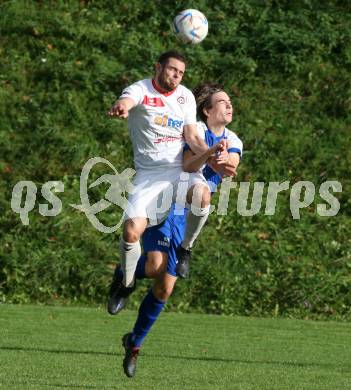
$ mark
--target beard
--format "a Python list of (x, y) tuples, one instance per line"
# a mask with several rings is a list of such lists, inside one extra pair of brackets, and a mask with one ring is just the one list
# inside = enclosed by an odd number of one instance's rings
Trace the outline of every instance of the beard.
[(157, 79), (157, 81), (160, 87), (168, 92), (173, 91), (176, 87), (171, 86), (167, 81), (166, 78), (164, 70), (162, 70), (162, 71), (159, 75)]

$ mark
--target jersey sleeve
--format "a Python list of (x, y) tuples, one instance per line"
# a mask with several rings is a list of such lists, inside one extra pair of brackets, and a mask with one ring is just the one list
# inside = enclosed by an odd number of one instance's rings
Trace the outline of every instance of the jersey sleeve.
[(227, 138), (228, 142), (228, 153), (239, 153), (240, 157), (242, 157), (243, 149), (243, 144), (241, 140), (239, 139), (237, 135), (232, 132), (228, 130)]
[(123, 98), (130, 98), (138, 105), (142, 103), (144, 95), (143, 90), (143, 88), (140, 82), (137, 82), (125, 88), (122, 92), (120, 99)]
[(189, 90), (188, 90), (185, 107), (184, 124), (185, 125), (187, 125), (196, 124), (197, 120), (196, 119), (196, 103), (195, 98), (191, 91)]

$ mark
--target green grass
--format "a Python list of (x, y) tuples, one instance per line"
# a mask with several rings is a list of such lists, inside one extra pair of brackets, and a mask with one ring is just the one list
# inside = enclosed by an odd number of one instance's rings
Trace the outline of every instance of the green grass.
[(128, 310), (115, 317), (109, 317), (103, 309), (68, 307), (6, 305), (2, 304), (0, 310), (0, 389), (204, 389), (348, 389), (351, 382), (351, 363), (350, 359), (351, 323), (333, 322), (319, 322), (284, 319), (264, 319), (207, 315), (163, 313), (147, 339), (139, 359), (137, 375), (132, 380), (125, 377), (121, 367), (123, 353), (120, 341), (122, 335), (132, 327), (136, 313)]

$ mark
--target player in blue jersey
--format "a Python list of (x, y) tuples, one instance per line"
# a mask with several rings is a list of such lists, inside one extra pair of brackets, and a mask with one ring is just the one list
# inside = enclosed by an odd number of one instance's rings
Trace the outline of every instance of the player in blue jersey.
[[(132, 331), (123, 336), (122, 342), (125, 349), (125, 357), (123, 363), (124, 372), (129, 378), (135, 375), (137, 357), (142, 343), (173, 291), (178, 276), (177, 263), (177, 249), (184, 238), (187, 210), (182, 214), (172, 206), (171, 212), (166, 220), (159, 225), (148, 228), (143, 235), (143, 245), (145, 254), (139, 258), (136, 270), (136, 278), (141, 279), (146, 277), (155, 279), (154, 284), (145, 297), (140, 306), (137, 320)], [(195, 155), (188, 146), (184, 147), (184, 169), (193, 173), (201, 169), (213, 193), (218, 185), (221, 181), (223, 176), (234, 176), (242, 153), (242, 142), (235, 134), (226, 128), (227, 124), (231, 122), (233, 112), (230, 99), (220, 86), (213, 84), (205, 84), (195, 89), (194, 94), (196, 99), (198, 115), (202, 121), (197, 124), (198, 132), (209, 147), (208, 151)], [(118, 285), (124, 276), (121, 269), (117, 267), (110, 291), (108, 310), (111, 315), (116, 313), (116, 304), (115, 293), (118, 289)], [(221, 150), (220, 145), (226, 145), (228, 153), (228, 160), (219, 162), (214, 156), (217, 149)]]

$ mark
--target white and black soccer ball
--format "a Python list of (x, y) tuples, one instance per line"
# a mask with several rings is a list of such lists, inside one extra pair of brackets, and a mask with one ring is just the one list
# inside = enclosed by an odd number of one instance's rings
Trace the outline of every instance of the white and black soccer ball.
[(199, 43), (204, 40), (207, 35), (208, 31), (208, 22), (204, 14), (197, 10), (193, 9), (188, 9), (179, 13), (174, 19), (173, 23), (173, 27), (175, 34), (178, 39), (184, 43), (188, 43), (195, 44)]

